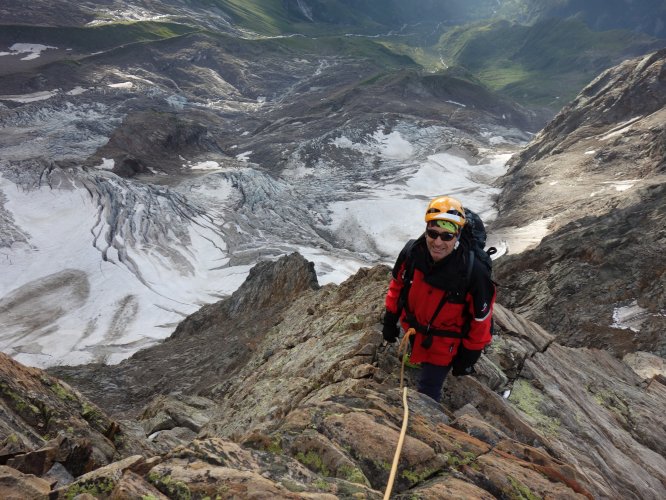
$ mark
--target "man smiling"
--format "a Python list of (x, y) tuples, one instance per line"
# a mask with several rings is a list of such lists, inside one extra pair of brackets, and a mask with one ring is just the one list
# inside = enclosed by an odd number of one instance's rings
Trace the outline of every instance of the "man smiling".
[(395, 264), (385, 303), (386, 309), (382, 334), (386, 342), (395, 342), (400, 332), (398, 320), (406, 332), (410, 327), (415, 330), (410, 358), (410, 363), (420, 363), (421, 369), (418, 390), (439, 402), (443, 381), (451, 368), (454, 376), (470, 374), (483, 349), (491, 340), (492, 309), (495, 298), (495, 289), (488, 268), (474, 256), (469, 239), (462, 236), (466, 220), (465, 210), (461, 202), (452, 197), (440, 196), (430, 201), (425, 214), (426, 229), (422, 237), (408, 242), (401, 252)]

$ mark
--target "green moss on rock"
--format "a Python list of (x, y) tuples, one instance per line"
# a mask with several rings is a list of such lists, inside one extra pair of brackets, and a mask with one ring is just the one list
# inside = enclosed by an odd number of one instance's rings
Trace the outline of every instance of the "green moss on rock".
[(531, 418), (537, 428), (548, 435), (552, 435), (556, 434), (561, 425), (560, 420), (549, 416), (544, 413), (541, 406), (544, 402), (544, 398), (542, 394), (532, 386), (530, 382), (522, 379), (515, 380), (509, 400), (519, 409)]

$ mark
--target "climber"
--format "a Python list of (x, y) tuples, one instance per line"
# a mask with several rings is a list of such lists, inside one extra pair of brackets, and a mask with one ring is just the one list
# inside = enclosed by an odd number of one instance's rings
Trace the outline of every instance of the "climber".
[(466, 221), (466, 212), (459, 200), (441, 195), (430, 202), (425, 213), (426, 232), (415, 240), (410, 240), (402, 250), (395, 264), (386, 298), (382, 332), (385, 342), (394, 343), (400, 334), (399, 321), (405, 331), (413, 327), (416, 336), (410, 338), (411, 346), (410, 363), (420, 364), (420, 374), (417, 390), (439, 402), (444, 380), (451, 368), (454, 377), (474, 373), (473, 366), (478, 360), (484, 347), (491, 342), (492, 311), (495, 298), (495, 286), (491, 279), (489, 267), (479, 258), (475, 258), (472, 230), (463, 231)]

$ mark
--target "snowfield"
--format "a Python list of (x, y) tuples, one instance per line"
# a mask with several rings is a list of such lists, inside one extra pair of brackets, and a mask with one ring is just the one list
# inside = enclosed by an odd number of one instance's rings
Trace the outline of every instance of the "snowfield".
[[(494, 218), (493, 197), (498, 193), (491, 183), (504, 172), (510, 153), (498, 148), (486, 152), (478, 164), (449, 152), (429, 154), (439, 131), (407, 127), (387, 134), (381, 129), (356, 143), (343, 136), (328, 142), (332, 148), (345, 149), (368, 158), (380, 158), (388, 167), (378, 180), (370, 167), (357, 166), (353, 180), (323, 157), (316, 171), (296, 162), (277, 179), (257, 170), (247, 161), (251, 151), (238, 154), (239, 167), (225, 168), (215, 161), (185, 162), (195, 176), (169, 189), (122, 179), (110, 172), (114, 161), (105, 159), (96, 169), (60, 175), (56, 181), (29, 188), (6, 176), (0, 179), (0, 207), (5, 233), (13, 235), (0, 254), (0, 317), (3, 327), (0, 336), (0, 348), (24, 364), (42, 367), (93, 362), (118, 363), (138, 350), (168, 337), (184, 317), (238, 289), (257, 260), (272, 259), (296, 251), (314, 263), (320, 284), (340, 283), (361, 268), (381, 263), (391, 265), (407, 239), (417, 237), (423, 229), (423, 210), (431, 197), (452, 193), (489, 222)], [(533, 240), (537, 242), (544, 228), (537, 228)], [(517, 233), (524, 239), (530, 228)]]

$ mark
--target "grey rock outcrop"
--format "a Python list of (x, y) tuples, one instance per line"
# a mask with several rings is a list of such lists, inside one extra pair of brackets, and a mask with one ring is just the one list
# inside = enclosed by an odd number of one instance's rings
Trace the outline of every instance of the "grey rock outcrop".
[[(308, 277), (309, 263), (295, 256), (259, 266), (236, 296), (206, 307), (183, 324), (180, 335), (195, 339), (222, 318), (235, 331), (242, 330), (240, 317), (218, 316), (219, 311), (241, 310), (255, 302), (253, 321), (267, 326), (253, 332), (252, 349), (240, 360), (232, 345), (217, 345), (217, 359), (235, 358), (238, 364), (223, 377), (182, 371), (189, 380), (188, 399), (176, 394), (158, 398), (142, 418), (151, 431), (158, 414), (171, 416), (160, 425), (174, 429), (203, 410), (207, 419), (194, 442), (182, 441), (168, 454), (162, 449), (158, 460), (141, 467), (140, 478), (171, 498), (179, 491), (204, 496), (224, 484), (242, 498), (261, 493), (279, 498), (306, 498), (314, 494), (347, 499), (355, 494), (379, 499), (387, 481), (403, 415), (399, 386), (400, 368), (394, 347), (382, 346), (378, 322), (390, 269), (381, 266), (361, 271), (341, 285), (313, 288), (308, 280), (284, 302), (280, 301), (294, 272)], [(663, 446), (666, 430), (659, 417), (666, 409), (665, 386), (657, 376), (648, 384), (623, 362), (602, 351), (560, 346), (542, 327), (498, 305), (496, 317), (499, 333), (479, 363), (477, 377), (450, 378), (447, 383), (442, 406), (408, 388), (410, 421), (394, 488), (397, 498), (475, 495), (484, 499), (520, 493), (565, 498), (659, 498), (665, 491)], [(94, 385), (117, 378), (133, 365), (122, 367), (78, 367), (77, 385), (90, 394), (97, 393), (99, 405), (117, 410), (114, 394), (103, 396)], [(170, 348), (170, 364), (193, 363), (210, 355), (209, 341), (194, 343), (185, 351), (175, 338), (161, 346), (163, 357)], [(146, 373), (160, 372), (163, 385), (179, 375), (156, 363)], [(280, 303), (283, 311), (265, 324), (263, 314), (272, 311), (271, 303)], [(413, 388), (414, 370), (407, 369), (406, 385)], [(151, 359), (153, 347), (135, 359)], [(93, 375), (95, 383), (83, 382)]]
[[(501, 302), (544, 326), (566, 345), (603, 348), (620, 355), (640, 350), (666, 356), (663, 331), (666, 326), (665, 272), (663, 254), (666, 238), (661, 222), (666, 212), (666, 51), (631, 60), (605, 72), (589, 85), (511, 162), (499, 201), (502, 224), (520, 226), (539, 219), (547, 221), (551, 232), (537, 248), (524, 254), (500, 259), (496, 266)], [(641, 317), (637, 325), (624, 325), (613, 316), (634, 303)]]
[[(111, 419), (96, 405), (67, 384), (35, 368), (25, 367), (4, 354), (0, 354), (0, 462), (25, 474), (49, 478), (49, 484), (60, 485), (69, 481), (72, 477), (109, 464), (128, 453), (151, 453), (149, 444), (128, 434), (119, 422)], [(13, 475), (12, 481), (19, 480), (22, 476)], [(9, 481), (9, 475), (3, 481)]]
[(228, 299), (203, 307), (183, 321), (169, 339), (154, 348), (143, 350), (116, 366), (92, 365), (77, 367), (54, 367), (52, 373), (72, 382), (89, 394), (104, 393), (104, 410), (115, 415), (125, 415), (128, 411), (135, 417), (145, 402), (159, 394), (179, 393), (193, 395), (227, 380), (255, 354), (258, 341), (266, 330), (282, 320), (284, 312), (301, 293), (318, 287), (313, 266), (297, 253), (274, 262), (263, 262), (254, 267), (241, 287)]

